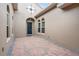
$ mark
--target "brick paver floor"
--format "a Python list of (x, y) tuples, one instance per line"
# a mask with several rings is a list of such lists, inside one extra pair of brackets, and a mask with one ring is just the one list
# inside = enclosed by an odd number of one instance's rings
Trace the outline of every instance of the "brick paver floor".
[(79, 54), (71, 51), (69, 50), (58, 46), (53, 43), (52, 43), (49, 41), (42, 38), (41, 38), (34, 36), (27, 36), (29, 37), (20, 38), (16, 38), (13, 49), (12, 54), (12, 55), (17, 56), (78, 56)]

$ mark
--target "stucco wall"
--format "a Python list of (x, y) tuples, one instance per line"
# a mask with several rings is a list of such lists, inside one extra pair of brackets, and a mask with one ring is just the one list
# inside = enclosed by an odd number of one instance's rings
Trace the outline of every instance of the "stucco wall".
[[(7, 32), (6, 28), (7, 24), (7, 4), (3, 3), (0, 3), (0, 55), (6, 55), (7, 51), (8, 48), (6, 48), (10, 46), (9, 42), (10, 43), (12, 40), (12, 18), (13, 14), (12, 5), (10, 4), (8, 4), (10, 8), (9, 20), (11, 21), (9, 21), (10, 23), (9, 22), (10, 28), (10, 38), (9, 36), (10, 40), (9, 41), (7, 37), (6, 31)], [(2, 53), (2, 48), (4, 48), (4, 51)], [(6, 41), (8, 40), (8, 42)]]
[[(75, 8), (74, 8), (70, 10), (65, 11), (59, 8), (56, 8), (47, 13), (37, 19), (39, 20), (40, 19), (41, 20), (44, 16), (45, 20), (45, 35), (51, 38), (52, 42), (54, 42), (58, 44), (59, 45), (64, 47), (75, 51), (79, 51), (79, 7)], [(36, 26), (37, 26), (37, 22), (36, 21)], [(37, 31), (37, 27), (36, 28)]]
[(6, 18), (7, 20), (6, 15), (6, 5), (4, 4), (0, 4), (0, 55), (5, 55), (5, 51), (3, 52), (2, 53), (2, 48), (5, 48), (6, 40)]
[(14, 25), (15, 37), (25, 37), (26, 35), (26, 17), (24, 17), (25, 15), (19, 12), (16, 12), (14, 15)]
[[(26, 8), (27, 8), (27, 6), (29, 6), (30, 5), (30, 3), (26, 3), (25, 5), (24, 3), (20, 3), (18, 4), (18, 11), (15, 12), (15, 14), (14, 14), (14, 30), (15, 30), (15, 37), (26, 37), (27, 34), (27, 23), (26, 23), (26, 19), (30, 17), (33, 17), (33, 15), (35, 15), (37, 13), (37, 11), (39, 11), (41, 9), (37, 6), (35, 4), (32, 4), (33, 7), (36, 8), (36, 10), (35, 13), (33, 13), (33, 14), (29, 13)], [(32, 32), (34, 32), (35, 35), (35, 32), (34, 31), (35, 31), (34, 26), (33, 27), (32, 29), (34, 30)], [(36, 20), (34, 19), (34, 20)], [(33, 24), (34, 25), (34, 24)]]
[[(10, 48), (14, 42), (15, 37), (14, 36), (14, 25), (13, 21), (14, 23), (13, 17), (14, 19), (14, 13), (13, 8), (11, 3), (9, 3), (5, 6), (9, 5), (10, 12), (9, 15), (9, 20), (8, 18), (9, 22), (9, 28), (10, 38), (9, 36), (6, 40), (6, 55), (10, 54), (8, 53), (10, 52), (8, 52)], [(10, 39), (10, 40), (9, 41), (9, 39)]]

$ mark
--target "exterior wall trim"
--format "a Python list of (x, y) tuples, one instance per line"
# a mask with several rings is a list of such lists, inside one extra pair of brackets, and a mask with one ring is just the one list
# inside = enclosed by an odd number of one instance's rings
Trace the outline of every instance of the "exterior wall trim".
[(79, 3), (65, 3), (61, 4), (53, 3), (46, 8), (36, 15), (35, 14), (35, 18), (37, 18), (45, 14), (53, 9), (57, 7), (62, 9), (65, 10), (70, 10), (71, 9), (79, 6)]
[(57, 7), (62, 9), (65, 10), (69, 10), (79, 6), (79, 3), (65, 3), (61, 5), (59, 4), (58, 3)]
[(56, 8), (57, 3), (53, 3), (50, 5), (42, 11), (35, 16), (35, 18), (37, 18), (43, 15), (53, 9)]

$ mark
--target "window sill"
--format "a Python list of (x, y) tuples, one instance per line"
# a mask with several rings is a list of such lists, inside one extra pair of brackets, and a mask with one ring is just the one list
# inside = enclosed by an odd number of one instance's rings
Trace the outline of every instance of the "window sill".
[(10, 40), (11, 38), (12, 37), (8, 37), (6, 41), (7, 44)]
[(11, 36), (7, 38), (6, 43), (7, 43), (12, 39), (13, 35), (12, 33)]
[(45, 35), (45, 33), (44, 33), (38, 33), (36, 34)]

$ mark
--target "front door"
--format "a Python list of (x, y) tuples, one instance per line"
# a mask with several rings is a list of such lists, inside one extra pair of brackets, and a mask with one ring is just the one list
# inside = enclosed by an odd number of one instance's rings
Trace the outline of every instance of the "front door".
[(32, 22), (27, 22), (27, 34), (32, 34)]

